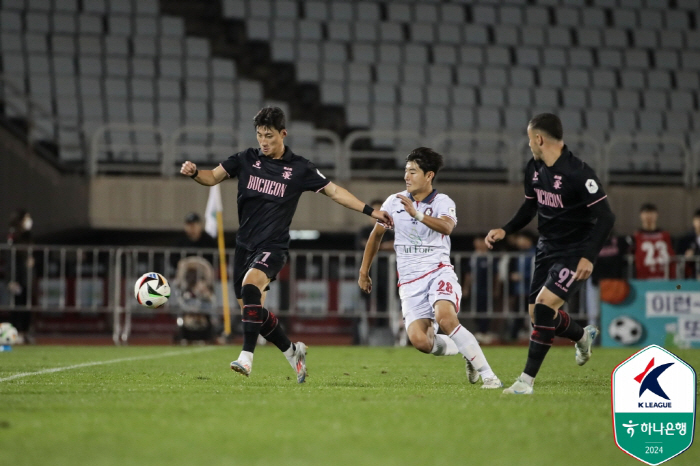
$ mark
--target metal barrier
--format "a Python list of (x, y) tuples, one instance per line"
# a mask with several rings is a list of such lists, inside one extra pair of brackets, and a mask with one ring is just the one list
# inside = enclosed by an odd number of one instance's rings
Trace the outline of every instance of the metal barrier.
[[(518, 182), (522, 181), (521, 168), (515, 159), (516, 153), (515, 146), (511, 138), (499, 133), (459, 131), (442, 132), (431, 139), (432, 147), (446, 156), (446, 164), (455, 167), (472, 165), (478, 169), (485, 169), (490, 171), (479, 171), (478, 180), (488, 180)], [(464, 163), (460, 164), (449, 163), (450, 156), (454, 154), (453, 141), (459, 141), (463, 143), (469, 142), (475, 154), (467, 148), (460, 147), (458, 151)], [(486, 157), (489, 163), (476, 163), (477, 159)], [(489, 150), (485, 150), (479, 146), (491, 146)], [(504, 157), (498, 157), (499, 153), (504, 153)], [(499, 177), (499, 172), (505, 175)], [(501, 147), (504, 151), (498, 151)]]
[[(293, 143), (295, 151), (313, 160), (323, 160), (323, 164), (331, 163), (336, 180), (347, 180), (353, 177), (382, 178), (402, 176), (403, 161), (409, 150), (427, 143), (449, 154), (456, 151), (459, 155), (450, 162), (456, 169), (442, 174), (441, 178), (459, 180), (475, 179), (521, 183), (522, 160), (530, 157), (526, 140), (500, 133), (487, 132), (453, 131), (441, 133), (429, 139), (416, 131), (396, 130), (366, 130), (354, 131), (341, 140), (337, 134), (329, 130), (299, 127), (290, 130), (290, 138), (313, 138), (311, 145)], [(204, 153), (207, 161), (218, 162), (236, 150), (242, 150), (250, 145), (234, 128), (219, 126), (184, 126), (167, 135), (160, 127), (125, 123), (113, 123), (100, 127), (93, 133), (88, 158), (88, 171), (92, 176), (105, 171), (155, 173), (171, 177), (176, 171), (176, 162), (190, 152)], [(678, 174), (629, 174), (639, 180), (664, 181), (693, 186), (697, 185), (700, 153), (700, 140), (690, 149), (681, 138), (670, 136), (636, 135), (613, 135), (605, 145), (586, 135), (569, 134), (565, 139), (568, 144), (581, 146), (582, 155), (591, 155), (591, 164), (604, 184), (610, 181), (610, 162), (614, 148), (621, 144), (668, 145), (677, 147), (682, 156), (682, 165)], [(109, 132), (150, 133), (158, 143), (146, 144), (135, 142), (138, 138), (130, 136), (131, 142), (106, 141), (105, 137)], [(138, 154), (140, 150), (156, 154), (150, 164), (134, 160), (130, 163), (116, 160), (112, 163), (100, 161), (101, 153), (117, 159), (119, 154)], [(352, 169), (352, 160), (360, 159), (393, 160), (392, 168)], [(479, 157), (467, 157), (470, 147), (452, 148), (454, 141), (468, 142)], [(317, 147), (317, 140), (327, 141), (331, 148)], [(186, 137), (199, 136), (202, 140), (185, 141)], [(494, 144), (499, 147), (484, 150), (481, 145), (489, 146)], [(220, 136), (225, 136), (230, 143), (224, 143)], [(324, 156), (328, 150), (332, 157)]]
[[(590, 137), (583, 135), (572, 134), (565, 136), (565, 142), (570, 150), (577, 156), (589, 164), (594, 170), (603, 184), (608, 184), (608, 172), (601, 144), (596, 140)], [(533, 157), (529, 144), (529, 139), (526, 137), (519, 142), (517, 150), (518, 154), (511, 173), (515, 177), (510, 180), (514, 183), (522, 183), (523, 171), (524, 166)]]
[[(88, 156), (88, 172), (90, 176), (94, 176), (101, 172), (115, 171), (119, 172), (160, 174), (164, 176), (173, 170), (168, 166), (167, 145), (165, 134), (160, 127), (146, 124), (110, 123), (97, 128), (91, 137), (90, 152)], [(152, 139), (148, 142), (136, 142), (137, 134)], [(150, 160), (134, 158), (145, 153), (155, 156)], [(100, 158), (107, 158), (107, 161), (101, 161)]]
[[(29, 245), (2, 246), (0, 250), (0, 311), (40, 312), (55, 316), (73, 313), (83, 316), (104, 316), (101, 329), (111, 331), (115, 344), (127, 343), (134, 329), (134, 317), (154, 318), (157, 314), (168, 318), (159, 331), (174, 330), (174, 317), (197, 314), (208, 316), (218, 326), (222, 316), (222, 285), (218, 278), (219, 256), (216, 250), (139, 247), (120, 248), (64, 247)], [(370, 322), (378, 319), (387, 323), (396, 342), (404, 339), (400, 301), (398, 296), (395, 253), (380, 252), (370, 271), (374, 286), (371, 295), (363, 294), (357, 284), (362, 251), (304, 251), (292, 250), (286, 265), (265, 295), (265, 306), (280, 316), (290, 318), (300, 326), (305, 322), (326, 322), (330, 319), (353, 319), (360, 343), (368, 344), (370, 335)], [(464, 291), (459, 314), (461, 319), (474, 319), (476, 330), (488, 321), (525, 322), (528, 317), (529, 284), (534, 265), (534, 253), (458, 253), (451, 255), (454, 268)], [(170, 282), (172, 293), (170, 300), (162, 309), (152, 310), (139, 305), (133, 296), (135, 281), (143, 274), (152, 271), (162, 273)], [(700, 256), (675, 256), (665, 268), (666, 276), (700, 280)], [(567, 303), (570, 314), (577, 319), (586, 319), (584, 292), (579, 301)], [(229, 295), (233, 297), (233, 280), (232, 267), (235, 250), (226, 250), (229, 273)], [(236, 319), (239, 314), (237, 303), (231, 298), (231, 316)], [(635, 267), (627, 266), (628, 279), (633, 277)], [(633, 255), (624, 259), (633, 262)]]
[[(650, 175), (635, 175), (638, 179), (641, 177), (650, 181), (669, 181), (689, 187), (693, 187), (694, 174), (696, 170), (691, 151), (682, 138), (678, 137), (662, 135), (661, 136), (647, 135), (613, 135), (605, 145), (604, 152), (605, 169), (603, 171), (609, 178), (610, 174), (610, 161), (613, 156), (612, 152), (615, 147), (624, 144), (628, 144), (633, 146), (646, 145), (657, 145), (655, 146), (668, 145), (677, 146), (681, 151), (683, 164), (677, 176), (673, 173), (663, 174), (658, 173), (658, 168), (652, 169)], [(630, 176), (620, 178), (623, 180)]]

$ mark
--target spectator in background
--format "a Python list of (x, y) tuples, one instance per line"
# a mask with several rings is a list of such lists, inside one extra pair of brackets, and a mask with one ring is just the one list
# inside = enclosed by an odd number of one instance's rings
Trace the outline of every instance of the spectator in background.
[(512, 259), (510, 264), (511, 270), (509, 275), (510, 293), (510, 309), (524, 317), (515, 318), (511, 329), (510, 340), (518, 340), (518, 335), (521, 330), (526, 330), (529, 339), (530, 330), (528, 308), (528, 298), (532, 274), (533, 261), (536, 251), (536, 236), (532, 233), (526, 230), (513, 235), (515, 238), (515, 244), (519, 253), (516, 257)]
[(658, 217), (657, 207), (651, 203), (646, 203), (641, 206), (640, 213), (641, 229), (635, 232), (633, 238), (633, 249), (635, 268), (635, 278), (640, 279), (652, 279), (675, 278), (675, 268), (672, 263), (674, 253), (669, 232), (659, 229), (657, 225)]
[[(474, 253), (470, 261), (466, 264), (462, 302), (462, 308), (472, 308), (472, 303), (476, 303), (474, 311), (478, 314), (488, 312), (489, 304), (489, 294), (493, 295), (495, 300), (498, 288), (498, 259), (491, 255), (483, 239), (484, 235), (479, 234), (473, 238)], [(494, 336), (491, 330), (491, 322), (489, 318), (479, 316), (476, 320), (476, 331), (474, 335), (479, 343), (488, 344), (493, 342)]]
[[(184, 235), (177, 240), (174, 246), (184, 249), (203, 249), (218, 248), (217, 240), (204, 231), (203, 225), (200, 216), (196, 213), (192, 212), (185, 215), (184, 226)], [(177, 269), (178, 261), (187, 256), (199, 255), (193, 251), (183, 251), (175, 254), (170, 257), (170, 264), (173, 269)], [(214, 265), (214, 258), (212, 254), (204, 254), (203, 257)]]
[[(29, 286), (34, 278), (34, 258), (24, 250), (18, 250), (15, 256), (15, 273), (13, 278), (10, 274), (11, 266), (8, 260), (7, 268), (9, 281), (7, 286), (10, 294), (14, 299), (14, 307), (23, 309), (27, 304), (31, 304), (31, 297), (29, 293)], [(11, 246), (16, 245), (26, 245), (32, 243), (32, 234), (33, 220), (29, 212), (25, 209), (16, 209), (10, 217), (7, 239), (7, 244)], [(32, 315), (30, 311), (22, 310), (10, 311), (10, 323), (18, 330), (20, 343), (28, 342)]]
[(627, 269), (628, 265), (625, 257), (628, 252), (629, 245), (625, 238), (616, 236), (614, 231), (606, 241), (599, 254), (596, 264), (589, 280), (586, 281), (586, 308), (588, 319), (588, 325), (598, 325), (598, 320), (600, 312), (600, 286), (601, 280), (623, 280), (627, 275)]
[(191, 212), (186, 215), (184, 227), (185, 236), (180, 239), (176, 244), (177, 247), (186, 248), (217, 248), (218, 246), (217, 241), (204, 231), (201, 219), (197, 213)]
[(700, 256), (700, 209), (695, 211), (692, 221), (693, 230), (679, 240), (677, 248), (679, 252), (683, 252), (684, 256), (687, 260), (685, 268), (685, 278), (697, 278), (698, 271), (698, 265), (693, 258), (699, 256)]

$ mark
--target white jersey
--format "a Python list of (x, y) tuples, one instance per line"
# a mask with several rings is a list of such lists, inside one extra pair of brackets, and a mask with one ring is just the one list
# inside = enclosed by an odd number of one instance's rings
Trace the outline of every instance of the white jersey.
[[(399, 277), (399, 286), (418, 279), (445, 266), (451, 267), (450, 256), (451, 241), (448, 235), (444, 235), (431, 229), (424, 224), (412, 218), (405, 210), (397, 194), (390, 195), (380, 209), (386, 211), (391, 215), (394, 221), (395, 234), (394, 245), (397, 257), (397, 269)], [(454, 201), (446, 195), (434, 191), (421, 202), (413, 201), (417, 211), (425, 215), (438, 218), (447, 217), (457, 224), (456, 210)], [(406, 191), (398, 193), (413, 200), (413, 197)]]

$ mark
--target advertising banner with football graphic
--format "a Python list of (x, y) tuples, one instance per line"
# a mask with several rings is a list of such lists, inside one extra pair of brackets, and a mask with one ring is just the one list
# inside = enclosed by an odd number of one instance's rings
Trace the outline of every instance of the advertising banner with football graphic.
[(666, 347), (700, 348), (700, 281), (690, 280), (671, 281), (665, 280), (630, 280), (630, 293), (625, 301), (617, 305), (601, 302), (601, 343), (603, 347), (643, 346), (654, 344)]
[(696, 406), (696, 374), (692, 367), (669, 351), (656, 345), (651, 345), (639, 351), (617, 366), (612, 373), (612, 398), (613, 426), (615, 441), (619, 448), (631, 456), (650, 465), (658, 465), (682, 453), (691, 446), (694, 434)]

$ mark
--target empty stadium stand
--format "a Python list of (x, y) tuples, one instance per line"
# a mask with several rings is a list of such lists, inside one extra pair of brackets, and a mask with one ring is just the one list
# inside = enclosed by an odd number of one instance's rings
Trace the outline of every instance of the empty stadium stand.
[[(140, 124), (139, 131), (111, 131), (104, 140), (121, 150), (101, 151), (102, 161), (159, 163), (165, 143), (178, 128), (216, 127), (218, 131), (185, 132), (177, 136), (188, 144), (175, 158), (191, 157), (213, 161), (232, 146), (254, 141), (234, 141), (224, 130), (231, 127), (250, 139), (250, 117), (267, 101), (283, 106), (294, 124), (311, 134), (313, 129), (330, 129), (342, 139), (354, 130), (385, 131), (355, 140), (355, 147), (371, 149), (369, 157), (409, 146), (415, 141), (396, 135), (416, 133), (416, 140), (441, 143), (451, 167), (465, 171), (506, 171), (514, 156), (529, 157), (522, 145), (525, 124), (532, 115), (546, 110), (558, 113), (578, 150), (590, 153), (600, 169), (609, 169), (617, 181), (686, 182), (697, 177), (697, 155), (690, 151), (700, 127), (700, 2), (696, 0), (579, 0), (493, 1), (202, 0), (197, 2), (167, 0), (3, 0), (0, 15), (0, 48), (3, 80), (2, 95), (4, 116), (17, 121), (31, 113), (26, 99), (37, 103), (31, 121), (41, 140), (54, 141), (63, 162), (83, 163), (95, 130), (103, 124)], [(331, 167), (335, 162), (317, 138), (309, 136), (301, 145), (316, 148), (316, 161)], [(460, 139), (454, 132), (489, 136)], [(197, 146), (218, 147), (218, 151), (195, 150)], [(400, 168), (392, 154), (388, 165)]]

